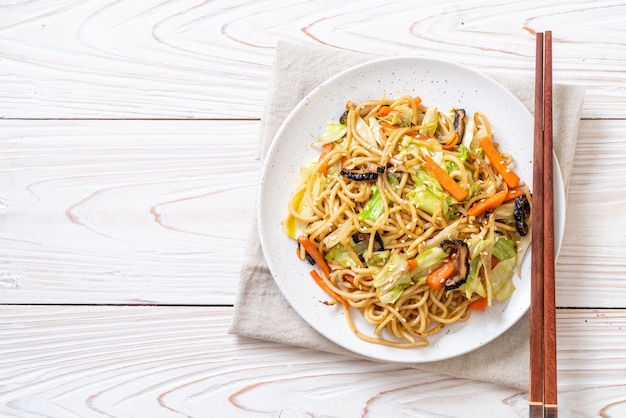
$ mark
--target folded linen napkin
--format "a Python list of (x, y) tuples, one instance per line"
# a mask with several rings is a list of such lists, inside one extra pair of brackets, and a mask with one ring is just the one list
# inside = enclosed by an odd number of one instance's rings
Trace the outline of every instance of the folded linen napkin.
[[(329, 341), (308, 325), (289, 305), (276, 285), (266, 264), (258, 238), (257, 224), (255, 218), (243, 262), (233, 318), (229, 332), (238, 335), (353, 356), (357, 355)], [(279, 41), (276, 52), (270, 89), (262, 125), (258, 157), (262, 161), (275, 134), (283, 121), (300, 100), (316, 86), (337, 73), (351, 66), (380, 57), (322, 47)], [(479, 380), (527, 390), (528, 386), (529, 340), (529, 318), (527, 313), (521, 320), (505, 333), (487, 345), (459, 357), (435, 362), (419, 364), (405, 364), (409, 367), (464, 378)], [(571, 172), (581, 110), (585, 91), (579, 87), (555, 84), (553, 96), (554, 108), (554, 145), (566, 186)], [(519, 98), (533, 112), (534, 80), (512, 78), (489, 74)]]

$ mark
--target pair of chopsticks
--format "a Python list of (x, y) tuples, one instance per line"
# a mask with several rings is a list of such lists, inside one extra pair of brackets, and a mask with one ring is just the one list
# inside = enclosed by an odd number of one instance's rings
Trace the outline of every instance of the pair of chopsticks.
[(547, 31), (536, 35), (537, 47), (536, 60), (534, 126), (533, 177), (531, 297), (530, 320), (530, 373), (529, 404), (530, 418), (544, 417), (549, 418), (556, 418), (558, 414), (557, 393), (556, 338), (554, 234), (553, 185), (553, 156), (552, 95), (552, 33)]

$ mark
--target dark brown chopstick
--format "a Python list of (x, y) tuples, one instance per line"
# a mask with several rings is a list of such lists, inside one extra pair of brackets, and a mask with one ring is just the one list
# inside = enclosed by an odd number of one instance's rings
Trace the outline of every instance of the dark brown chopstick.
[(544, 177), (543, 181), (544, 205), (544, 260), (543, 264), (544, 272), (543, 276), (544, 290), (543, 308), (544, 312), (543, 333), (544, 358), (543, 362), (544, 374), (544, 418), (556, 418), (558, 414), (557, 397), (556, 333), (555, 281), (554, 230), (553, 171), (553, 135), (552, 112), (553, 108), (552, 99), (552, 35), (551, 31), (546, 31), (544, 43), (544, 62), (543, 71), (544, 109), (543, 114), (544, 124)]
[(557, 418), (556, 335), (554, 263), (553, 156), (552, 95), (552, 33), (537, 33), (536, 53), (533, 172), (532, 251), (531, 285), (530, 332), (530, 368), (529, 413), (530, 418), (546, 417)]
[(532, 255), (531, 276), (530, 334), (530, 369), (529, 392), (529, 418), (543, 418), (543, 223), (543, 166), (544, 162), (543, 153), (543, 56), (544, 41), (543, 33), (537, 33), (536, 38), (535, 90), (534, 123), (533, 173), (532, 206), (532, 236), (531, 251)]

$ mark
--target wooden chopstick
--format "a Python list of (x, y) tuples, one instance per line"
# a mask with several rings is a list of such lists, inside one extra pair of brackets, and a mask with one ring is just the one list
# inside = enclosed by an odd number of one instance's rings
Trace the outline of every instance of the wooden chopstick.
[(543, 117), (544, 121), (544, 177), (543, 181), (544, 205), (544, 256), (543, 269), (544, 295), (543, 308), (544, 312), (543, 335), (544, 357), (543, 362), (544, 374), (544, 418), (556, 418), (558, 414), (557, 389), (556, 340), (555, 275), (554, 223), (553, 180), (553, 127), (552, 112), (553, 108), (552, 99), (552, 35), (551, 31), (546, 31), (544, 43), (543, 89), (544, 103)]
[(531, 280), (530, 342), (530, 368), (529, 413), (530, 418), (556, 418), (558, 414), (557, 397), (556, 337), (554, 245), (553, 163), (552, 84), (552, 32), (537, 33), (535, 87), (535, 111), (533, 167), (532, 255)]
[(543, 60), (544, 38), (543, 33), (537, 33), (536, 39), (535, 88), (534, 121), (532, 213), (532, 236), (531, 251), (532, 255), (531, 276), (530, 334), (529, 418), (543, 418), (543, 251), (543, 227), (544, 223), (543, 200), (543, 166), (544, 162), (543, 153), (544, 146), (543, 129)]

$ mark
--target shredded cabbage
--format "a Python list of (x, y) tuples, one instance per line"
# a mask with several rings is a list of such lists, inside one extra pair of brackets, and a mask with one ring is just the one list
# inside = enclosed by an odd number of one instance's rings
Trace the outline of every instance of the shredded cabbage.
[[(378, 187), (376, 186), (372, 186), (373, 191), (372, 197), (368, 201), (363, 208), (359, 213), (359, 218), (374, 221), (380, 217), (384, 212), (384, 206), (382, 196)], [(389, 175), (387, 179), (391, 186), (393, 190), (397, 192), (399, 188), (399, 182), (395, 176)]]
[[(298, 185), (302, 185), (310, 175), (313, 180), (311, 197), (315, 198), (321, 194), (325, 187), (327, 182), (327, 178), (320, 174), (314, 172), (315, 164), (310, 164), (301, 168), (300, 172), (300, 176), (298, 180)], [(286, 218), (282, 223), (282, 228), (284, 233), (291, 238), (296, 239), (299, 235), (303, 233), (308, 224), (290, 214)], [(292, 199), (292, 203), (296, 212), (305, 217), (311, 217), (314, 213), (307, 199), (304, 199), (305, 189), (301, 189)]]
[(412, 275), (415, 276), (419, 275), (439, 264), (447, 258), (448, 254), (440, 247), (434, 247), (428, 249), (424, 251), (415, 258), (416, 263), (417, 267), (413, 270)]
[(353, 258), (350, 252), (346, 248), (343, 244), (337, 244), (326, 254), (325, 259), (328, 261), (334, 261), (338, 263), (344, 267), (357, 267), (357, 262)]
[(346, 124), (338, 123), (328, 123), (325, 132), (320, 136), (316, 140), (314, 144), (317, 145), (322, 145), (333, 142), (337, 141), (346, 135), (347, 129)]
[(423, 118), (421, 123), (423, 127), (420, 131), (421, 134), (428, 137), (428, 133), (434, 134), (437, 129), (438, 125), (438, 111), (436, 107), (428, 107)]
[(515, 287), (513, 283), (513, 279), (515, 264), (515, 258), (510, 258), (499, 262), (491, 271), (491, 282), (492, 294), (495, 299), (499, 301), (502, 301), (508, 298), (515, 291)]
[[(405, 255), (396, 252), (391, 254), (385, 265), (373, 275), (373, 286), (376, 288), (378, 297), (382, 301), (391, 300), (396, 301), (402, 292), (394, 291), (395, 300), (390, 296), (386, 296), (392, 289), (399, 285), (403, 286), (402, 291), (410, 282), (410, 276), (408, 268), (408, 261)], [(387, 303), (394, 303), (392, 302), (384, 302)]]
[(515, 248), (513, 240), (508, 238), (502, 237), (497, 239), (493, 246), (492, 255), (500, 261), (506, 260), (510, 258), (515, 258), (516, 254)]

